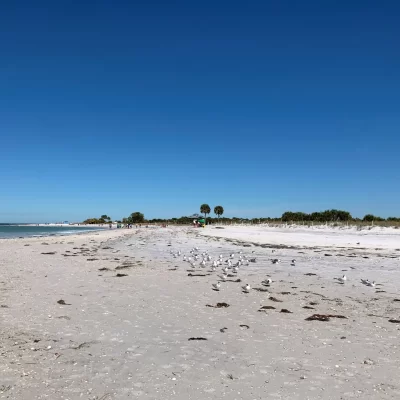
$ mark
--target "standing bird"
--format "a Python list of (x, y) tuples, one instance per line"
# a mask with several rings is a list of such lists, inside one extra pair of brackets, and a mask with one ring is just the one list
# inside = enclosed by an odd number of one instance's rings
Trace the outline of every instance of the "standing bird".
[(212, 284), (213, 289), (219, 291), (221, 286), (221, 285), (218, 281), (216, 284)]
[(249, 293), (249, 292), (251, 288), (249, 284), (244, 285), (246, 286), (242, 286), (242, 288), (244, 292)]
[(341, 276), (343, 277), (338, 278), (338, 281), (343, 284), (345, 283), (347, 279), (346, 275)]
[(262, 281), (261, 283), (265, 285), (269, 285), (268, 286), (272, 283), (272, 279), (270, 278), (267, 279)]

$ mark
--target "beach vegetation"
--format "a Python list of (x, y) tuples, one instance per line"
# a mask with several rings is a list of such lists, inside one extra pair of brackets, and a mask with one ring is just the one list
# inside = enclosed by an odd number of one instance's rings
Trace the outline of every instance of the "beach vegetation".
[(380, 217), (376, 216), (375, 216), (372, 214), (368, 214), (364, 216), (362, 220), (364, 222), (369, 222), (380, 221), (384, 221), (384, 219)]
[(99, 218), (89, 218), (82, 222), (84, 224), (102, 224), (111, 223), (111, 218), (106, 215), (103, 215)]
[(202, 204), (200, 207), (200, 213), (204, 214), (205, 220), (207, 217), (207, 215), (209, 215), (211, 211), (211, 209), (209, 205), (207, 204)]
[(127, 223), (130, 224), (144, 223), (145, 221), (144, 214), (143, 214), (139, 212), (133, 212), (127, 219)]
[(219, 219), (222, 214), (223, 216), (224, 210), (225, 209), (221, 206), (217, 206), (215, 207), (214, 208), (214, 212), (217, 216), (218, 217), (218, 221), (219, 223)]
[(288, 211), (282, 214), (281, 219), (284, 222), (314, 221), (317, 222), (345, 222), (353, 219), (349, 212), (341, 210), (331, 209), (332, 210), (327, 210), (320, 212), (313, 212), (309, 214), (302, 212), (294, 212)]

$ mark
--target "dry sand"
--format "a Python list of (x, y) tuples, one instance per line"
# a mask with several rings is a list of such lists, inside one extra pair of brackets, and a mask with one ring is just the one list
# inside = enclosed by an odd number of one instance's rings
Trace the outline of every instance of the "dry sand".
[[(233, 227), (218, 229), (208, 227), (204, 229), (184, 228), (143, 228), (139, 230), (116, 230), (64, 237), (0, 240), (0, 399), (84, 399), (101, 400), (141, 398), (152, 399), (392, 399), (400, 399), (400, 373), (399, 324), (389, 320), (400, 320), (400, 236), (395, 232), (363, 235), (351, 232)], [(179, 249), (186, 255), (195, 246), (215, 257), (222, 253), (225, 260), (232, 251), (257, 259), (240, 268), (238, 275), (221, 284), (221, 291), (211, 290), (220, 273), (197, 265), (193, 272), (188, 263), (170, 253)], [(328, 321), (305, 321), (312, 314), (342, 315), (347, 318), (332, 318)], [(363, 277), (379, 283), (375, 288), (365, 286), (359, 281)], [(267, 289), (260, 282), (269, 275), (274, 281)], [(335, 279), (345, 273), (349, 280), (343, 286)], [(253, 287), (247, 295), (240, 289), (246, 282)], [(223, 302), (230, 305), (226, 308), (209, 307)], [(271, 264), (271, 258), (281, 258), (281, 264)], [(207, 340), (187, 340), (191, 338), (203, 338)]]

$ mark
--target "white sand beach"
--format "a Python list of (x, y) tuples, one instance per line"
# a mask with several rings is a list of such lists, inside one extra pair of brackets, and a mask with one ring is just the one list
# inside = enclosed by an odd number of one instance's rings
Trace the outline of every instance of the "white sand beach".
[[(142, 399), (333, 399), (400, 399), (400, 229), (358, 231), (354, 229), (280, 228), (234, 226), (203, 229), (180, 227), (113, 230), (59, 237), (0, 240), (0, 398), (21, 400), (42, 399), (89, 399), (93, 400)], [(225, 282), (221, 278), (223, 268), (233, 252), (232, 264), (242, 257), (243, 263), (236, 274), (230, 268)], [(223, 262), (214, 273), (210, 267), (221, 253)], [(213, 258), (204, 267), (200, 265), (204, 251)], [(195, 258), (193, 253), (200, 254), (193, 267), (182, 256)], [(361, 280), (377, 281), (375, 286), (364, 285)], [(316, 313), (324, 320), (305, 320)], [(273, 279), (269, 287), (260, 283), (267, 278)], [(247, 293), (242, 288), (246, 283), (252, 288)], [(218, 291), (211, 286), (218, 282), (222, 285)], [(336, 278), (347, 277), (344, 285)]]

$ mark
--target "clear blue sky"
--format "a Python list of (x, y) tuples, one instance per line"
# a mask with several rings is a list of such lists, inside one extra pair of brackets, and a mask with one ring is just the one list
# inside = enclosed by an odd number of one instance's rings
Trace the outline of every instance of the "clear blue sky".
[(386, 217), (400, 214), (400, 5), (397, 1), (169, 1), (21, 1), (0, 2), (0, 222), (80, 220), (106, 213), (118, 219), (135, 211), (142, 211), (147, 218), (180, 216), (197, 212), (201, 203), (224, 206), (228, 217), (278, 216), (286, 210), (310, 212), (330, 208), (346, 209), (357, 217), (369, 212)]

